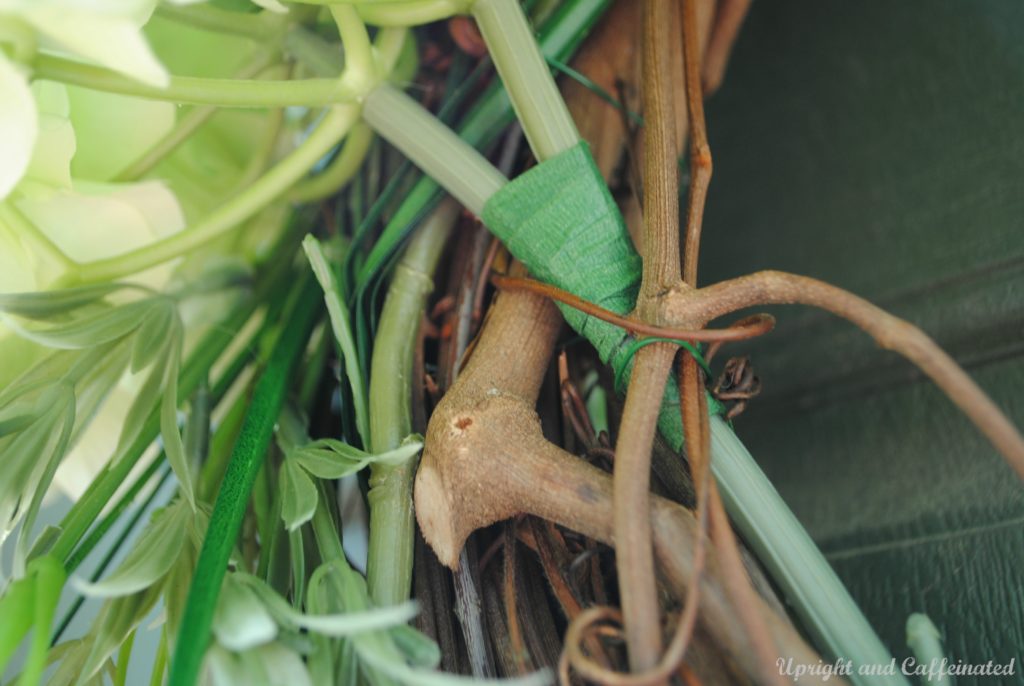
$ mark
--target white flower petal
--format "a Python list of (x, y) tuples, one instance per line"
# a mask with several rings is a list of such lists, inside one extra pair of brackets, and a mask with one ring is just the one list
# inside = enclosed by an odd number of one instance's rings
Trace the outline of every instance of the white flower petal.
[(169, 80), (167, 71), (155, 56), (140, 29), (137, 17), (106, 14), (66, 7), (58, 7), (48, 4), (27, 9), (21, 13), (22, 18), (32, 24), (41, 35), (49, 40), (43, 42), (43, 47), (52, 47), (82, 57), (146, 84), (161, 87), (166, 86)]
[(70, 107), (70, 118), (78, 138), (76, 151), (71, 167), (76, 180), (109, 181), (138, 159), (172, 129), (175, 123), (176, 106), (172, 103), (101, 92), (95, 90), (71, 86), (67, 88)]
[(71, 258), (80, 262), (101, 259), (122, 253), (184, 228), (184, 219), (175, 197), (160, 181), (147, 181), (135, 184), (110, 184), (76, 183), (73, 191), (58, 191), (45, 196), (25, 198), (18, 203), (19, 208), (59, 247)]
[(25, 76), (0, 55), (0, 200), (5, 199), (27, 170), (37, 136), (38, 124), (35, 104)]
[(58, 83), (47, 81), (34, 81), (31, 88), (39, 112), (38, 121), (39, 131), (26, 177), (36, 182), (59, 188), (71, 188), (71, 161), (76, 151), (76, 136), (69, 117), (69, 101), (66, 87)]

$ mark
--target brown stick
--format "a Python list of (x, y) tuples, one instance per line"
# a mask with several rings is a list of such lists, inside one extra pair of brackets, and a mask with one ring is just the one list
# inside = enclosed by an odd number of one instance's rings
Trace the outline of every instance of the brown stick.
[(646, 515), (650, 508), (650, 456), (664, 388), (677, 347), (661, 342), (641, 349), (636, 356), (636, 363), (630, 380), (616, 444), (613, 474), (613, 517), (619, 592), (630, 664), (633, 671), (643, 672), (658, 664), (662, 646), (650, 518)]
[(671, 292), (664, 307), (664, 317), (671, 322), (685, 322), (688, 327), (697, 322), (706, 322), (744, 308), (770, 304), (802, 304), (818, 307), (850, 321), (870, 335), (881, 347), (901, 354), (916, 365), (943, 390), (953, 403), (959, 407), (1005, 458), (1020, 478), (1024, 480), (1024, 437), (980, 387), (929, 337), (917, 327), (844, 290), (812, 278), (776, 271), (762, 271), (693, 291), (683, 289)]
[(684, 258), (682, 273), (683, 280), (692, 286), (696, 287), (701, 230), (707, 193), (712, 173), (712, 159), (707, 137), (703, 105), (703, 94), (700, 77), (700, 50), (698, 39), (696, 0), (682, 0), (683, 50), (684, 54), (686, 98), (690, 129), (690, 178), (688, 190), (687, 219), (683, 254)]
[(495, 286), (503, 290), (520, 290), (538, 294), (562, 303), (596, 318), (620, 327), (631, 333), (683, 341), (718, 342), (746, 340), (769, 332), (773, 329), (775, 320), (769, 315), (754, 315), (723, 329), (688, 328), (684, 329), (650, 324), (625, 316), (620, 315), (549, 284), (530, 279), (495, 275), (491, 279)]
[[(432, 417), (415, 488), (416, 513), (425, 537), (445, 565), (455, 566), (464, 541), (472, 531), (522, 512), (531, 513), (603, 542), (612, 543), (612, 484), (608, 475), (544, 440), (533, 408), (560, 324), (558, 312), (548, 300), (526, 293), (501, 293), (476, 348), (459, 380), (443, 398)], [(692, 515), (679, 505), (654, 497), (650, 508), (656, 559), (674, 595), (683, 599), (693, 565), (692, 541), (696, 527)], [(717, 580), (714, 565), (710, 564), (700, 589), (702, 624), (725, 653), (748, 674), (757, 675), (759, 668), (743, 631)], [(818, 659), (790, 625), (758, 598), (756, 606), (766, 617), (780, 655), (813, 664)], [(492, 364), (498, 359), (515, 360), (516, 364)]]

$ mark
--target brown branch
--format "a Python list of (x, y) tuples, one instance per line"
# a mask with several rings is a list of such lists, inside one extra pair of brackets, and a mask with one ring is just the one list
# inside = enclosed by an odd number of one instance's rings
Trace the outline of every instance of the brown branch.
[(674, 340), (696, 342), (719, 342), (744, 340), (768, 333), (773, 329), (775, 320), (772, 316), (763, 314), (748, 317), (724, 329), (689, 328), (685, 329), (649, 324), (626, 316), (622, 316), (556, 287), (533, 279), (495, 275), (490, 278), (495, 286), (503, 290), (513, 290), (528, 291), (565, 304), (588, 315), (622, 328), (631, 333)]
[(686, 100), (690, 127), (690, 177), (688, 190), (687, 219), (684, 245), (682, 277), (685, 282), (696, 288), (701, 229), (707, 193), (712, 173), (712, 159), (707, 137), (703, 105), (703, 95), (700, 76), (700, 47), (698, 41), (698, 34), (696, 0), (682, 0), (683, 47), (685, 67)]
[[(525, 511), (606, 543), (612, 543), (612, 486), (608, 475), (545, 440), (533, 409), (560, 325), (559, 313), (549, 301), (529, 293), (505, 292), (499, 296), (477, 345), (477, 350), (456, 383), (444, 397), (431, 418), (415, 488), (416, 511), (424, 536), (444, 563), (453, 567), (470, 532)], [(692, 573), (695, 523), (691, 512), (676, 504), (655, 496), (650, 508), (656, 558), (672, 594), (683, 599)], [(719, 648), (748, 674), (758, 675), (759, 665), (717, 578), (712, 560), (701, 582), (701, 624)], [(774, 613), (759, 597), (755, 606), (766, 618), (780, 655), (813, 664), (818, 660), (785, 618)]]
[(672, 322), (706, 322), (744, 308), (772, 304), (803, 304), (821, 308), (850, 321), (866, 332), (883, 348), (897, 352), (912, 362), (939, 386), (1001, 453), (1020, 478), (1024, 479), (1024, 437), (980, 387), (929, 337), (917, 327), (842, 289), (812, 278), (774, 271), (762, 271), (694, 291), (678, 290), (671, 293), (664, 310), (666, 318)]
[(650, 499), (650, 456), (664, 388), (675, 356), (676, 346), (662, 342), (642, 348), (636, 355), (634, 369), (630, 380), (615, 450), (616, 457), (613, 469), (613, 517), (619, 590), (630, 665), (634, 671), (646, 671), (657, 664), (661, 653), (661, 632), (655, 579), (651, 521), (648, 516)]
[[(679, 218), (675, 118), (671, 72), (671, 30), (674, 24), (669, 0), (645, 0), (643, 19), (643, 73), (644, 153), (643, 274), (638, 305), (643, 316), (645, 307), (655, 302), (661, 293), (675, 285), (680, 278), (678, 222)], [(648, 321), (655, 318), (644, 316)]]

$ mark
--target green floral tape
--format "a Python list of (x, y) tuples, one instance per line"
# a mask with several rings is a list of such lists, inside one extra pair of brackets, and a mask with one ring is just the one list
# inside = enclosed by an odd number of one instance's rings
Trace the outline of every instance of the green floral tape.
[[(618, 314), (628, 313), (635, 305), (642, 263), (630, 241), (618, 209), (594, 163), (587, 144), (581, 143), (522, 174), (490, 198), (484, 207), (483, 220), (493, 233), (500, 238), (514, 256), (526, 265), (534, 277), (575, 294)], [(562, 312), (570, 326), (593, 344), (604, 362), (610, 362), (626, 337), (622, 329), (560, 304)]]
[[(483, 209), (483, 222), (529, 270), (533, 276), (618, 314), (626, 314), (634, 308), (642, 274), (642, 260), (635, 250), (626, 230), (621, 214), (595, 164), (587, 144), (582, 142), (518, 176), (490, 198)], [(604, 361), (612, 367), (617, 384), (629, 378), (636, 349), (654, 339), (636, 340), (621, 328), (559, 303), (564, 317), (571, 327), (590, 341)], [(677, 384), (671, 383), (666, 386), (664, 401), (659, 416), (659, 428), (676, 450), (681, 449), (683, 439)], [(714, 415), (723, 413), (722, 405), (709, 396), (709, 407)]]

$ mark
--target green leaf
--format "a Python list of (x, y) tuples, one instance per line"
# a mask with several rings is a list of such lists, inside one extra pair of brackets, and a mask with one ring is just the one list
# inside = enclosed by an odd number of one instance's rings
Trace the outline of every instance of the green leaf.
[[(38, 454), (34, 456), (38, 464), (45, 465), (37, 480), (28, 484), (27, 490), (32, 494), (15, 547), (14, 569), (19, 572), (23, 569), (29, 553), (29, 539), (34, 528), (36, 518), (58, 467), (68, 450), (76, 418), (76, 399), (73, 387), (67, 381), (62, 381), (53, 388), (52, 411), (56, 413), (59, 429), (54, 432), (55, 441), (51, 452)], [(22, 497), (27, 494), (23, 491)]]
[(294, 631), (301, 629), (332, 637), (349, 636), (402, 624), (414, 617), (417, 612), (417, 605), (413, 601), (394, 606), (335, 614), (304, 614), (296, 610), (284, 599), (259, 578), (245, 573), (235, 573), (238, 580), (247, 585), (259, 596), (270, 613), (280, 625)]
[(50, 291), (4, 294), (0, 294), (0, 311), (23, 318), (41, 320), (53, 317), (95, 302), (116, 291), (131, 286), (117, 283), (102, 284)]
[(30, 571), (35, 585), (33, 615), (34, 631), (23, 666), (18, 686), (29, 686), (39, 683), (46, 665), (49, 647), (51, 626), (66, 576), (63, 566), (54, 557), (46, 556), (33, 561)]
[(151, 301), (140, 301), (103, 310), (98, 314), (80, 319), (73, 322), (44, 329), (29, 329), (22, 326), (9, 316), (0, 315), (7, 326), (22, 337), (48, 347), (60, 349), (80, 349), (92, 347), (119, 339), (127, 335), (137, 328), (140, 320), (152, 305)]
[(286, 458), (282, 464), (280, 474), (280, 485), (282, 496), (281, 516), (285, 526), (289, 532), (294, 531), (311, 519), (316, 508), (318, 500), (317, 490), (312, 481), (294, 459)]
[(416, 629), (408, 625), (401, 625), (391, 628), (389, 632), (396, 645), (412, 666), (430, 669), (437, 668), (441, 661), (441, 653), (438, 644)]
[(40, 398), (39, 405), (42, 409), (33, 422), (19, 433), (0, 441), (0, 453), (3, 457), (3, 477), (0, 484), (0, 542), (7, 536), (30, 504), (29, 494), (35, 494), (37, 488), (48, 486), (48, 480), (67, 447), (70, 431), (67, 420), (70, 405), (73, 420), (73, 396), (67, 383), (58, 383), (45, 391)]
[(337, 479), (359, 471), (370, 464), (384, 464), (392, 466), (402, 464), (416, 456), (422, 448), (422, 437), (414, 435), (405, 439), (400, 446), (392, 450), (375, 455), (366, 452), (334, 439), (321, 439), (293, 450), (289, 457), (295, 460), (307, 471), (320, 478)]
[(349, 314), (344, 302), (343, 294), (333, 271), (329, 265), (321, 243), (313, 236), (307, 235), (303, 241), (303, 247), (318, 282), (323, 290), (333, 333), (341, 349), (347, 377), (352, 390), (357, 429), (364, 445), (369, 445), (369, 418), (367, 408), (367, 393), (350, 324)]
[(196, 510), (195, 493), (191, 473), (177, 421), (178, 389), (178, 380), (183, 332), (179, 323), (172, 335), (168, 350), (169, 357), (164, 385), (164, 390), (160, 414), (161, 433), (167, 458), (178, 480), (184, 496), (193, 511)]
[(183, 501), (179, 501), (156, 513), (131, 552), (117, 569), (101, 582), (93, 583), (74, 576), (72, 582), (78, 591), (86, 596), (107, 598), (125, 596), (153, 586), (167, 574), (179, 556), (186, 538), (188, 522), (192, 514)]
[(173, 301), (166, 299), (160, 299), (159, 304), (154, 303), (153, 307), (147, 312), (136, 331), (132, 348), (130, 369), (133, 374), (149, 366), (165, 348), (175, 323), (179, 317)]
[(213, 623), (213, 631), (220, 644), (232, 651), (239, 652), (270, 642), (276, 638), (278, 631), (277, 625), (265, 608), (258, 595), (247, 585), (238, 581), (233, 573), (226, 577)]
[(106, 602), (97, 619), (88, 631), (83, 649), (88, 649), (88, 654), (78, 675), (78, 682), (94, 677), (109, 664), (109, 657), (146, 616), (153, 607), (160, 596), (160, 586), (154, 585), (144, 591), (112, 599)]

